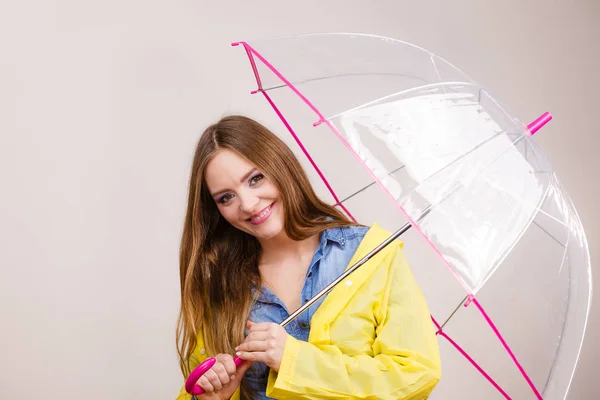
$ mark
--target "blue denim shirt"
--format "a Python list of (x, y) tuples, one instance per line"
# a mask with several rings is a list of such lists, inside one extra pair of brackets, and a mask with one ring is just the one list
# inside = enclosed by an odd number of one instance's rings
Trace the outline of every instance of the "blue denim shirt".
[[(303, 303), (305, 303), (344, 272), (354, 254), (367, 231), (369, 227), (355, 226), (332, 228), (321, 233), (319, 245), (308, 268), (301, 294)], [(250, 319), (254, 322), (272, 322), (279, 323), (289, 316), (294, 310), (287, 310), (282, 301), (264, 286), (262, 291), (250, 312)], [(285, 328), (288, 334), (299, 340), (307, 341), (309, 336), (311, 318), (328, 295), (320, 299), (294, 321), (288, 324)], [(244, 377), (252, 389), (256, 391), (259, 399), (268, 399), (265, 394), (270, 369), (263, 363), (255, 362), (249, 369)]]

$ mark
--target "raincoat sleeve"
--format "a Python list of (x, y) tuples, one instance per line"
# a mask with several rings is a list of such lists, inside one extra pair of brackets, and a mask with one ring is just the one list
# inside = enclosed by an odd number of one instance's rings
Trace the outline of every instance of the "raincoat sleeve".
[[(195, 349), (190, 358), (190, 370), (194, 369), (202, 362), (208, 358), (208, 356), (204, 350), (204, 343), (203, 338), (201, 334), (199, 334), (197, 340), (197, 344)], [(185, 379), (188, 379), (185, 375), (183, 384), (181, 387), (179, 395), (176, 398), (176, 400), (193, 400), (194, 397), (186, 392), (185, 387)], [(240, 400), (240, 392), (239, 387), (231, 398), (231, 400)]]
[(388, 399), (423, 400), (428, 398), (441, 377), (441, 363), (435, 331), (426, 302), (412, 274), (400, 247), (393, 247), (384, 262), (387, 266), (387, 278), (377, 273), (377, 279), (385, 278), (384, 287), (373, 303), (382, 302), (376, 313), (375, 340), (370, 344), (371, 354), (345, 355), (333, 344), (315, 344), (288, 337), (279, 371), (270, 373), (266, 396), (279, 399)]

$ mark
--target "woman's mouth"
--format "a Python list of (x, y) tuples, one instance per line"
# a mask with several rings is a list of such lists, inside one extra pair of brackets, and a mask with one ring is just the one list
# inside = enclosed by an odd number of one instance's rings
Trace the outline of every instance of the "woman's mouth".
[(272, 210), (274, 203), (273, 203), (258, 213), (255, 214), (248, 219), (251, 224), (256, 225), (260, 224), (264, 222), (269, 218), (272, 213)]

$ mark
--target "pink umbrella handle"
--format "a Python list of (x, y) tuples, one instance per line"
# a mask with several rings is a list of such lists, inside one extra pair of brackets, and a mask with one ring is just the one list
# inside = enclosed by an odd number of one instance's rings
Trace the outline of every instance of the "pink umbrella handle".
[[(187, 392), (192, 395), (199, 395), (204, 393), (204, 391), (201, 387), (196, 385), (196, 383), (200, 377), (202, 377), (216, 362), (216, 358), (208, 358), (192, 371), (188, 377), (185, 384), (185, 388)], [(236, 356), (233, 360), (236, 366), (238, 367), (245, 361), (240, 358)]]

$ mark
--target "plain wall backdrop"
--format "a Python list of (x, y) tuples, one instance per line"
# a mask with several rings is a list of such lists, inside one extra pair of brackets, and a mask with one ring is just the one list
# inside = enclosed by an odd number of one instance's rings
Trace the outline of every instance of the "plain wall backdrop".
[[(100, 2), (36, 1), (1, 3), (0, 14), (0, 398), (94, 399), (174, 399), (182, 382), (175, 353), (175, 325), (179, 302), (178, 279), (178, 250), (191, 159), (197, 137), (205, 126), (226, 113), (240, 112), (260, 118), (273, 113), (264, 101), (248, 95), (255, 84), (243, 52), (229, 47), (232, 41), (314, 32), (360, 32), (392, 37), (419, 45), (449, 61), (491, 90), (525, 122), (548, 110), (555, 118), (535, 138), (548, 155), (585, 226), (595, 275), (600, 276), (596, 260), (600, 253), (600, 215), (595, 201), (600, 194), (600, 159), (596, 125), (600, 84), (600, 3), (590, 0), (577, 2), (529, 0), (487, 1), (303, 1), (217, 2), (185, 0), (156, 1), (110, 0)], [(593, 305), (586, 339), (570, 398), (580, 400), (597, 399), (597, 361), (600, 346), (594, 339), (600, 332), (597, 307)]]

